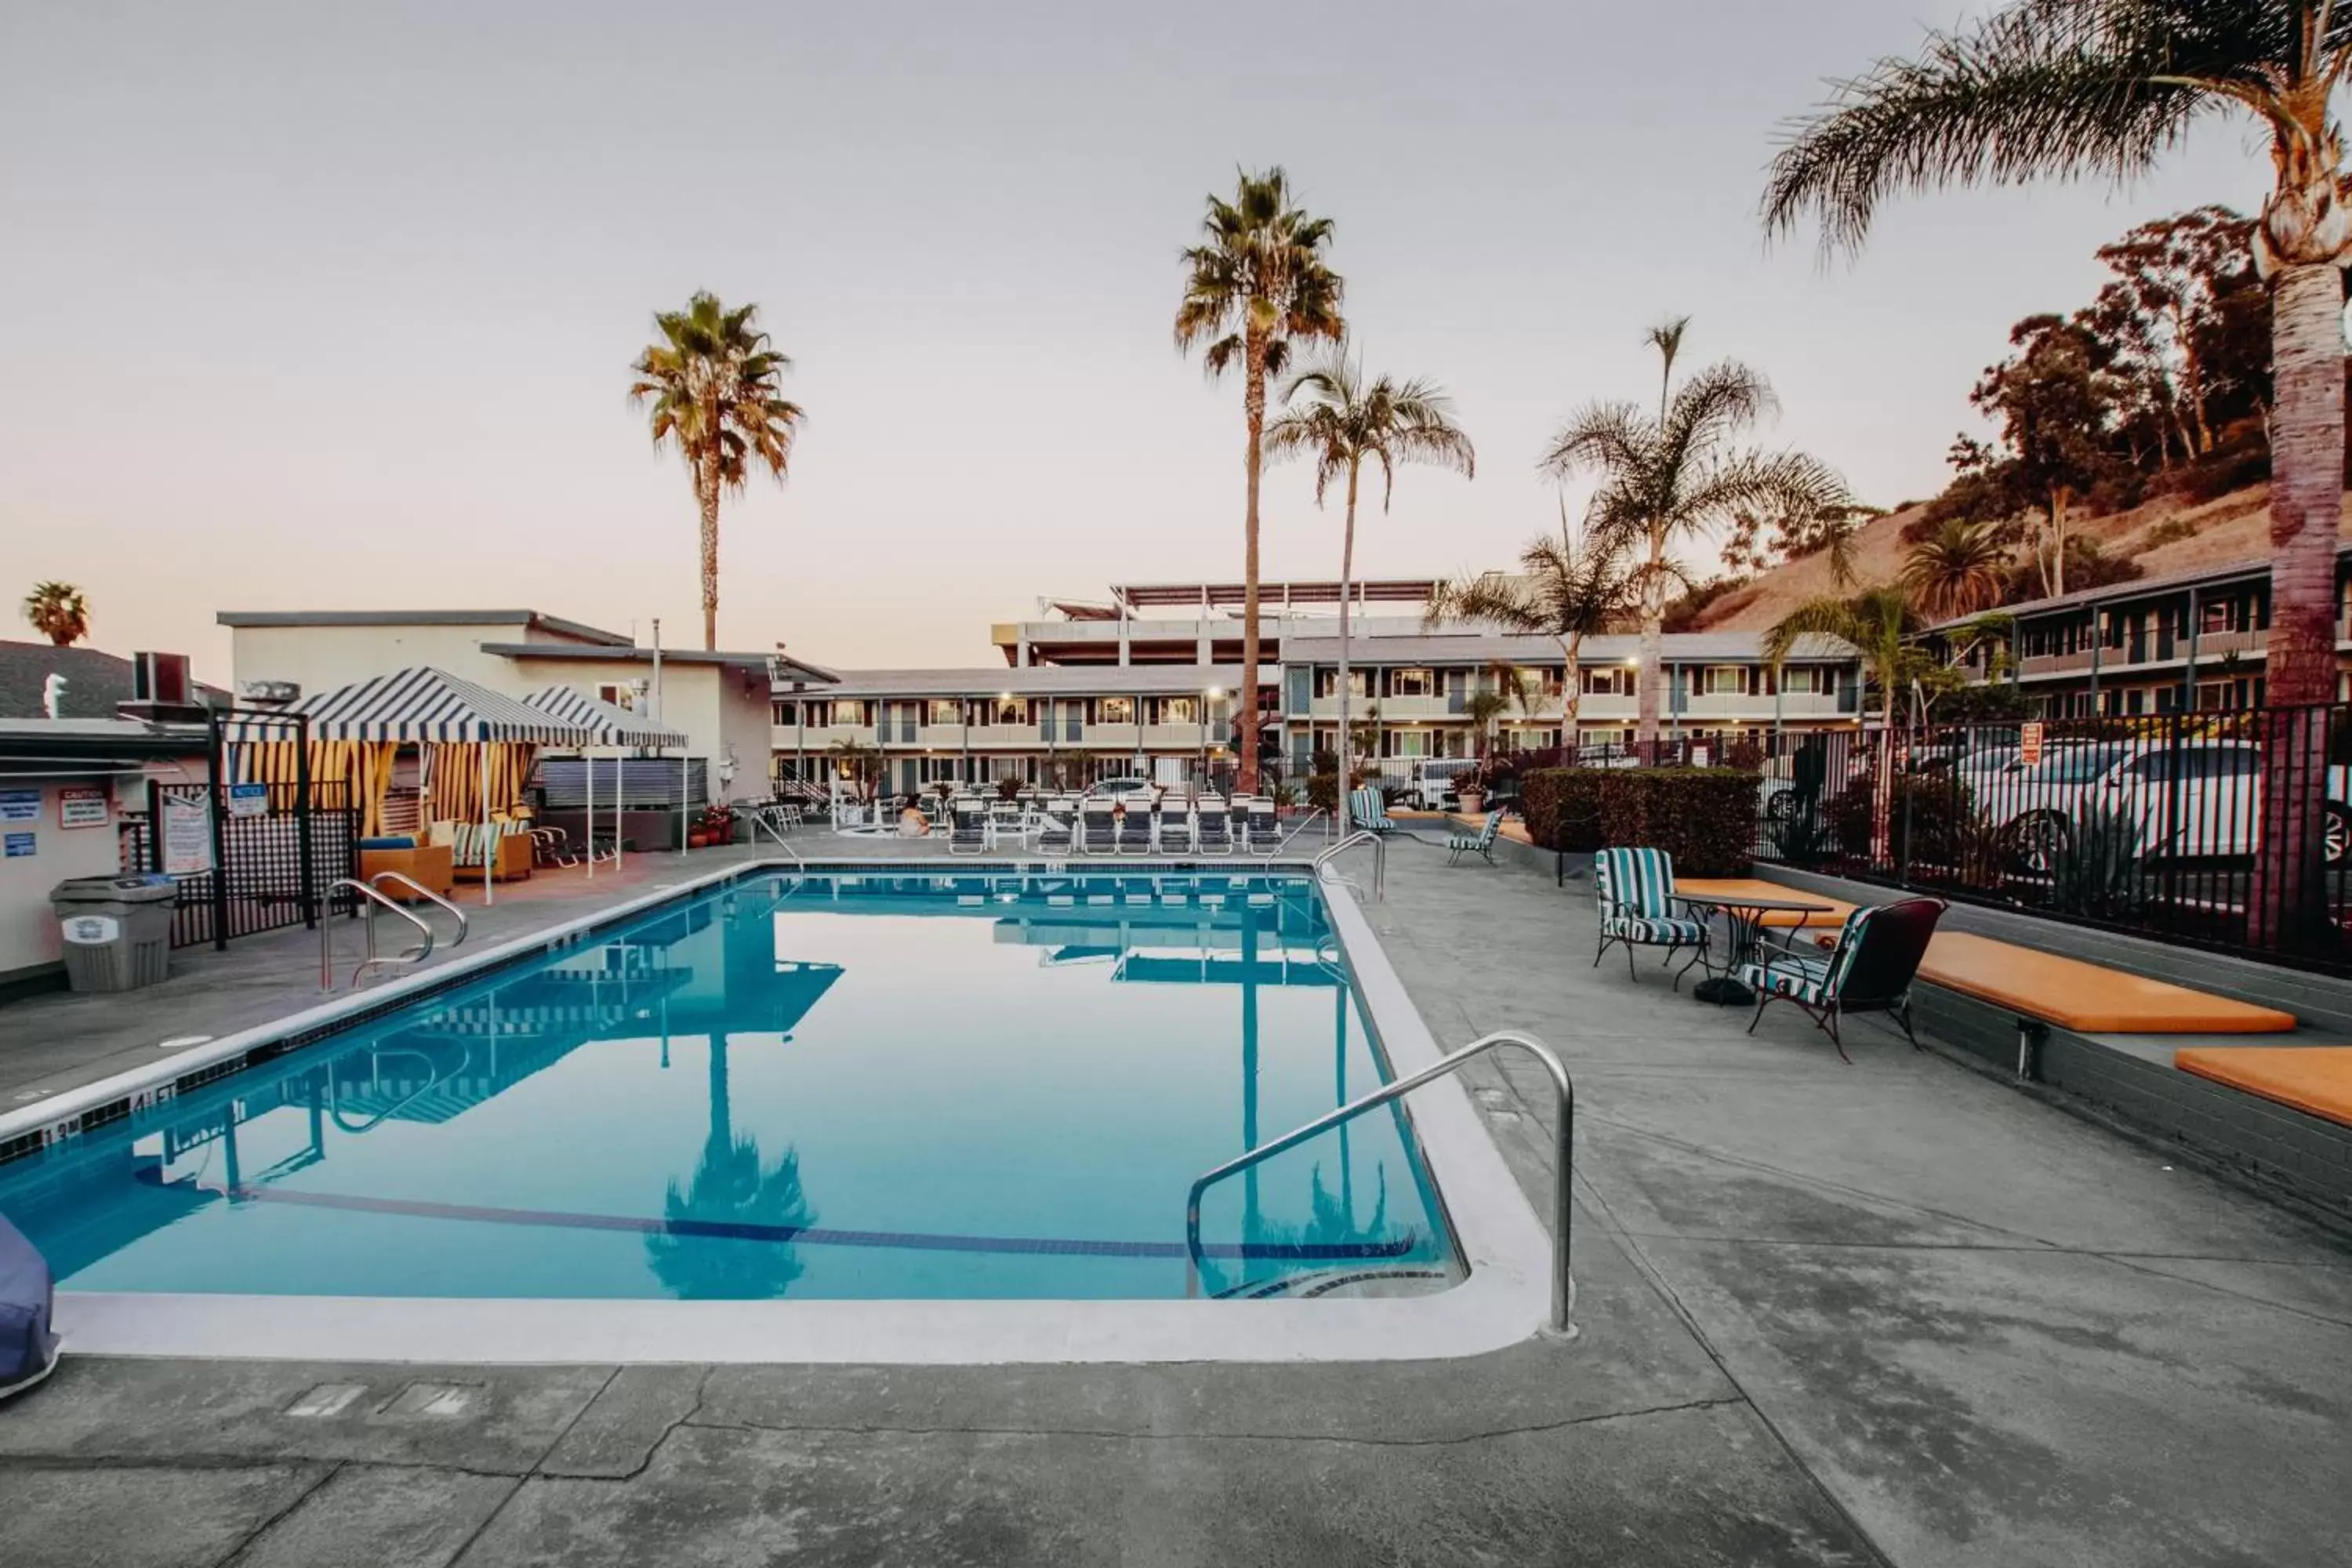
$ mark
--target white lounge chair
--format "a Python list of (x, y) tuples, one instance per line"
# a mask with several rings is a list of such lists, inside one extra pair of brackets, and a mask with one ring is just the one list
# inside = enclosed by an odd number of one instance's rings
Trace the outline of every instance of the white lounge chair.
[(1119, 820), (1117, 848), (1122, 854), (1150, 854), (1153, 847), (1153, 807), (1150, 802), (1130, 796), (1124, 804), (1124, 815)]
[(956, 797), (950, 805), (950, 828), (949, 849), (950, 854), (982, 854), (990, 847), (989, 821), (985, 805), (976, 797)]
[(1117, 822), (1114, 813), (1114, 802), (1107, 798), (1089, 796), (1082, 802), (1079, 810), (1079, 850), (1085, 854), (1111, 854), (1117, 849)]
[(1155, 811), (1159, 850), (1162, 853), (1191, 853), (1195, 844), (1191, 805), (1177, 791), (1171, 790), (1162, 798)]
[(1230, 856), (1234, 851), (1232, 810), (1223, 799), (1205, 795), (1197, 804), (1196, 846), (1199, 853), (1207, 856)]

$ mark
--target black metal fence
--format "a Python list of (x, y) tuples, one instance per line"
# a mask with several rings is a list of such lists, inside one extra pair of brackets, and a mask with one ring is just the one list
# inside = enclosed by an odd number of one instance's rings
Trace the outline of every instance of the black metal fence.
[(2308, 967), (2352, 973), (2347, 919), (2352, 910), (2352, 709), (2335, 707), (2215, 711), (1785, 735), (1760, 746), (1757, 855), (1798, 867)]

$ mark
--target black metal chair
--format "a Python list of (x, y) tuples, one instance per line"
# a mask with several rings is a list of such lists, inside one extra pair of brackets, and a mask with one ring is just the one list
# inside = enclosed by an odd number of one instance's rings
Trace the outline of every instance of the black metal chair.
[(1919, 898), (1856, 910), (1849, 916), (1832, 950), (1808, 953), (1790, 946), (1759, 948), (1754, 959), (1740, 965), (1739, 979), (1758, 994), (1758, 1006), (1747, 1031), (1752, 1035), (1767, 1004), (1775, 999), (1790, 1001), (1806, 1013), (1832, 1041), (1842, 1059), (1850, 1062), (1840, 1037), (1839, 1019), (1845, 1015), (1884, 1011), (1895, 1018), (1916, 1050), (1919, 1046), (1910, 1020), (1910, 992), (1919, 965), (1948, 903), (1933, 898)]

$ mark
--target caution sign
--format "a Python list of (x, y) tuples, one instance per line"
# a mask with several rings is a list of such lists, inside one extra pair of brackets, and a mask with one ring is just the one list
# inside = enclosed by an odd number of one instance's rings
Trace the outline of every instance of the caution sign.
[(2020, 763), (2028, 768), (2038, 765), (2042, 757), (2044, 742), (2044, 725), (2038, 721), (2023, 723), (2021, 730), (2020, 749)]

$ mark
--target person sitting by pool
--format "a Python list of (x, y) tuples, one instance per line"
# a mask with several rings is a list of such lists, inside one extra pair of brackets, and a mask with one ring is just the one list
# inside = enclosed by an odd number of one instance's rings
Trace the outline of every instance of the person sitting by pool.
[(901, 837), (918, 837), (927, 836), (931, 828), (930, 820), (919, 807), (917, 797), (911, 795), (905, 797), (899, 816), (898, 832)]

